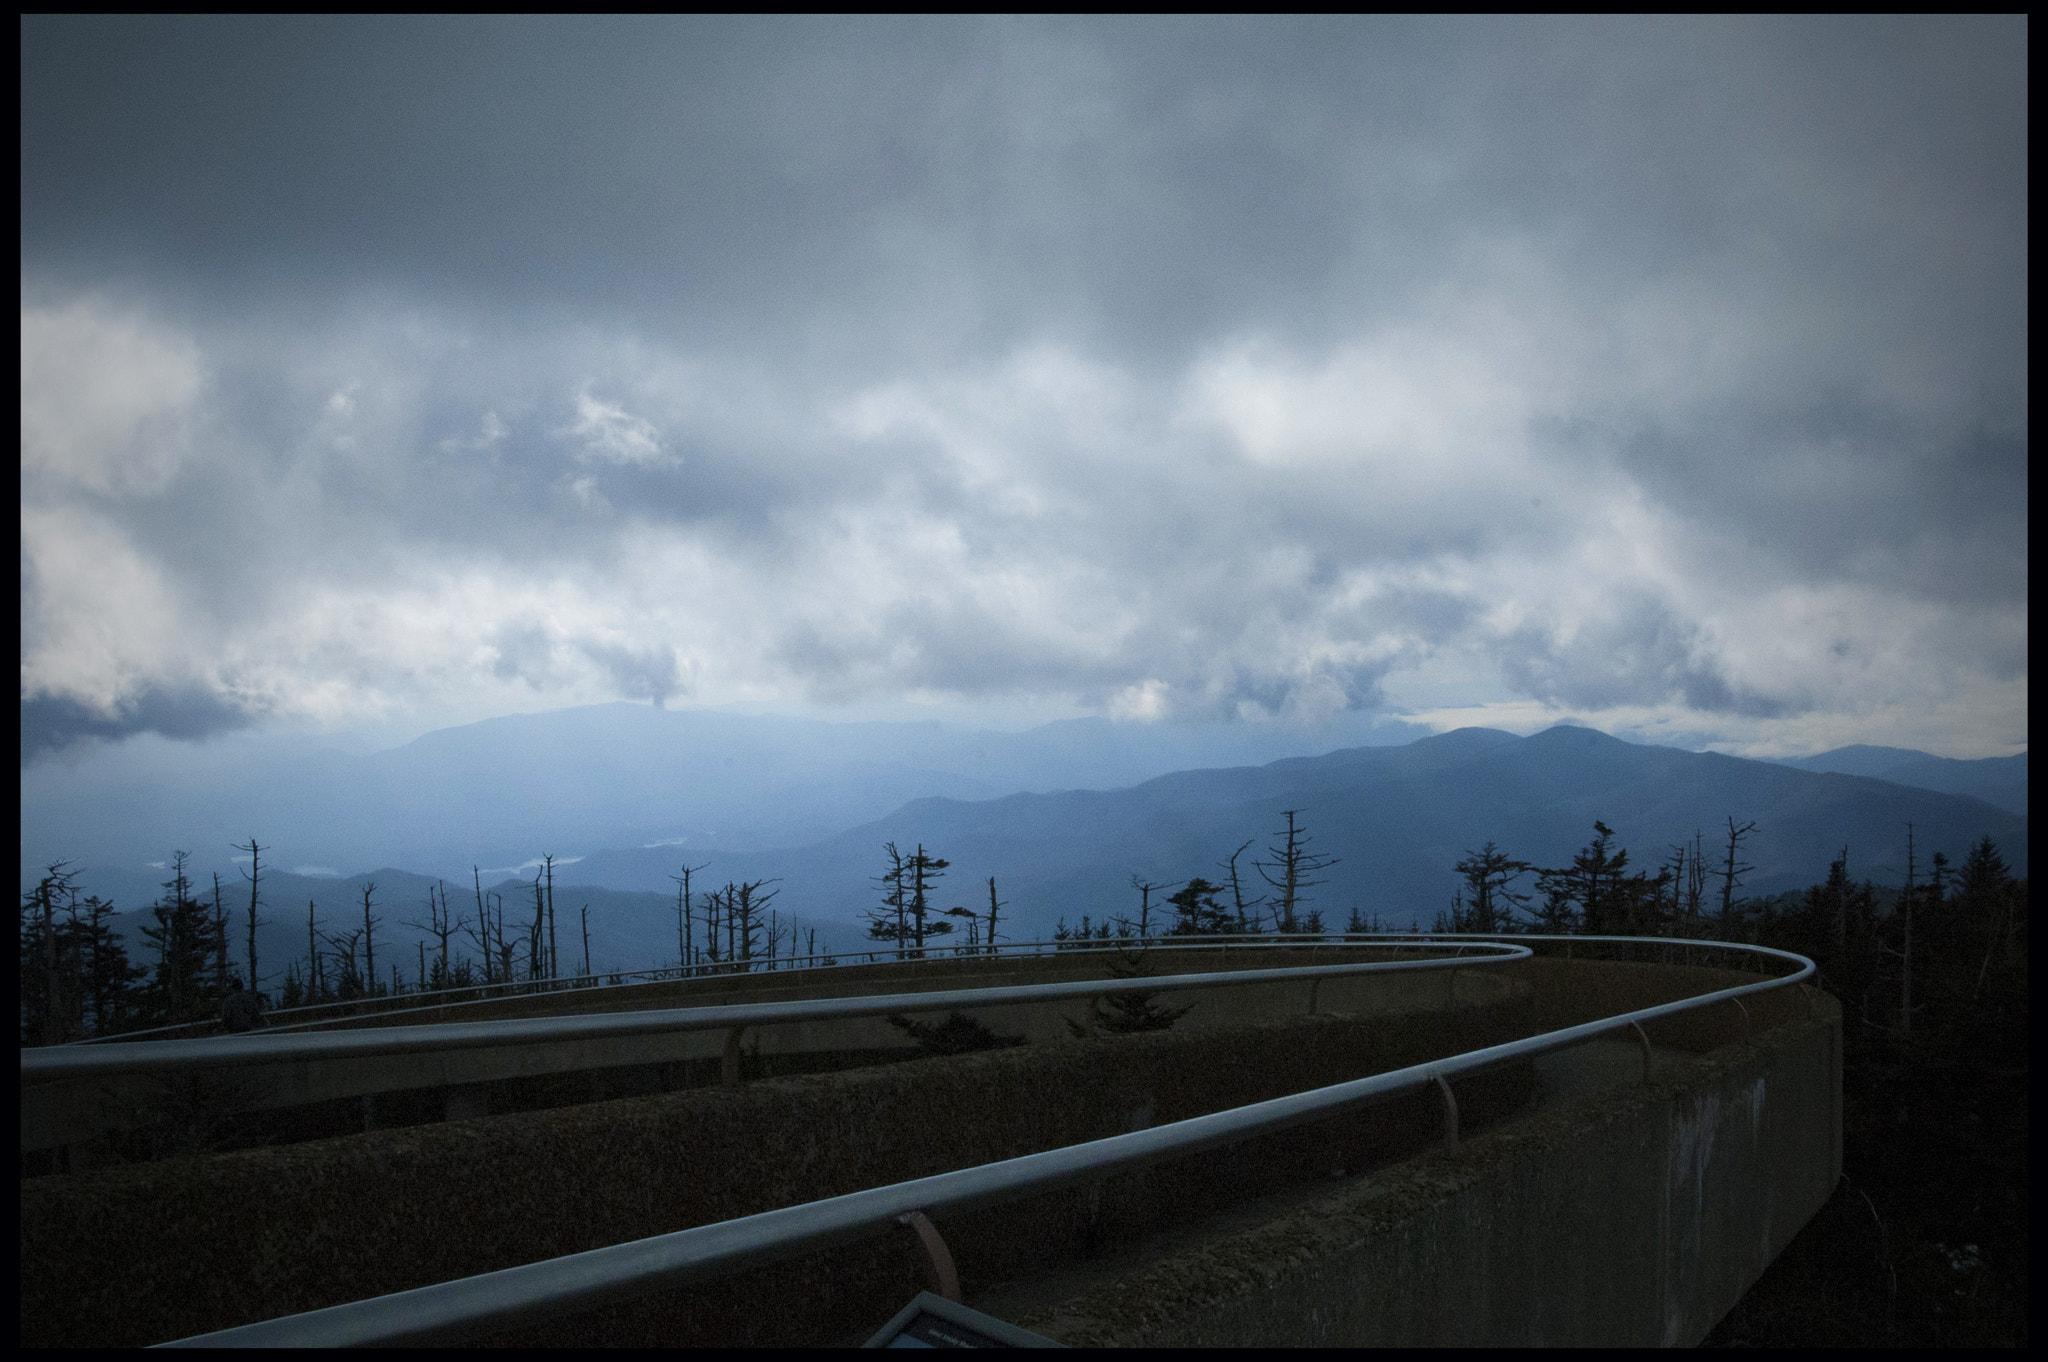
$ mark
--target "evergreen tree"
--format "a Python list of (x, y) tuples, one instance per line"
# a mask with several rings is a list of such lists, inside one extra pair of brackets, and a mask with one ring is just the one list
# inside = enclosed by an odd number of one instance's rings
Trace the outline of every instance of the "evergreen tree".
[[(1077, 1037), (1087, 1036), (1092, 1030), (1112, 1034), (1129, 1034), (1168, 1029), (1192, 1008), (1185, 1006), (1177, 1008), (1156, 1006), (1152, 1001), (1156, 994), (1140, 991), (1121, 991), (1096, 998), (1092, 1003), (1088, 1023), (1084, 1025), (1069, 1019), (1066, 1024), (1070, 1032)], [(1113, 978), (1134, 979), (1143, 977), (1146, 972), (1141, 956), (1128, 951), (1120, 953), (1120, 961), (1110, 966), (1109, 973)]]
[(1546, 872), (1567, 887), (1585, 931), (1590, 934), (1612, 934), (1610, 907), (1616, 885), (1628, 863), (1628, 851), (1613, 852), (1609, 849), (1615, 832), (1603, 822), (1595, 820), (1595, 838), (1575, 855), (1571, 866)]
[(21, 1039), (23, 1044), (57, 1044), (72, 1040), (82, 1032), (80, 970), (75, 937), (67, 938), (57, 914), (75, 900), (75, 874), (64, 861), (50, 865), (36, 886), (22, 895), (19, 970)]
[(95, 894), (83, 900), (83, 913), (74, 917), (72, 953), (82, 966), (83, 1001), (90, 1016), (91, 1032), (96, 1035), (115, 1034), (133, 1027), (138, 1001), (133, 988), (149, 971), (130, 962), (124, 940), (112, 927), (113, 905)]
[(1232, 896), (1233, 934), (1247, 935), (1263, 931), (1263, 922), (1258, 910), (1264, 906), (1263, 896), (1247, 900), (1244, 892), (1242, 874), (1237, 864), (1242, 854), (1254, 844), (1249, 840), (1238, 847), (1220, 866), (1225, 870), (1228, 884)]
[(927, 938), (951, 934), (955, 928), (952, 922), (939, 920), (938, 910), (931, 900), (933, 887), (951, 864), (947, 860), (929, 855), (920, 843), (911, 857), (905, 860), (903, 869), (904, 905), (915, 953), (921, 957)]
[(143, 925), (142, 934), (157, 949), (153, 975), (147, 987), (145, 1004), (146, 1016), (153, 1024), (173, 1024), (210, 1018), (219, 1005), (206, 986), (207, 975), (219, 949), (212, 912), (194, 898), (186, 866), (190, 855), (182, 850), (173, 853), (172, 877), (163, 883), (164, 895), (149, 909), (154, 925)]
[(1166, 901), (1176, 913), (1171, 933), (1178, 936), (1221, 935), (1231, 934), (1234, 929), (1234, 913), (1218, 900), (1223, 888), (1197, 876), (1189, 881)]
[(1469, 852), (1453, 867), (1464, 879), (1469, 927), (1461, 929), (1479, 933), (1494, 933), (1514, 930), (1514, 913), (1529, 901), (1529, 894), (1514, 892), (1513, 884), (1533, 869), (1530, 863), (1510, 858), (1489, 839), (1479, 852)]
[(894, 942), (900, 950), (911, 934), (906, 910), (905, 871), (905, 858), (894, 842), (884, 843), (884, 853), (888, 860), (888, 868), (874, 881), (883, 895), (880, 904), (869, 912), (868, 937), (873, 940)]

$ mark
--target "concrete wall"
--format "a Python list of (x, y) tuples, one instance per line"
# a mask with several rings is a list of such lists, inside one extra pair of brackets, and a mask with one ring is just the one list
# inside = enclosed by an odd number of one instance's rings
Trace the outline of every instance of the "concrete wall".
[[(153, 1342), (486, 1271), (1165, 1122), (1445, 1055), (1525, 1033), (1531, 1024), (1530, 989), (1473, 972), (1460, 988), (1491, 994), (1489, 1001), (1379, 1013), (1039, 1043), (1015, 1049), (537, 1112), (389, 1130), (291, 1145), (30, 1179), (21, 1183), (21, 1341), (26, 1345), (126, 1345)], [(1433, 1099), (1425, 1098), (1151, 1171), (944, 1225), (969, 1280), (990, 1280), (1048, 1258), (1075, 1258), (1183, 1210), (1421, 1147), (1441, 1124)], [(641, 1309), (567, 1323), (568, 1339), (630, 1342), (833, 1341), (875, 1327), (922, 1284), (910, 1247), (881, 1240), (696, 1291), (670, 1292)], [(1514, 1109), (1527, 1097), (1527, 1075), (1504, 1074), (1459, 1094), (1472, 1120)]]
[[(303, 1120), (260, 1123), (280, 1133), (294, 1126), (319, 1134), (427, 1119), (423, 1111), (471, 1115), (581, 1101), (688, 1086), (691, 1066), (716, 1065), (727, 1044), (723, 1031), (676, 1031), (659, 1034), (231, 1067), (196, 1082), (141, 1076), (50, 1082), (22, 1088), (19, 1147), (24, 1153), (84, 1145), (100, 1136), (163, 1121), (167, 1107), (207, 1107), (259, 1111), (315, 1107), (386, 1094), (423, 1094), (421, 1099), (307, 1113)], [(911, 965), (865, 966), (570, 991), (351, 1020), (352, 1028), (771, 1002), (1104, 978), (1115, 955), (1077, 954), (1023, 959), (943, 957)], [(1469, 998), (1488, 996), (1484, 977), (1502, 966), (1479, 966), (1453, 971), (1230, 986), (1175, 994), (1167, 1002), (1190, 1010), (1179, 1025), (1191, 1029), (1284, 1018), (1318, 1008), (1362, 1014), (1429, 1006), (1461, 987)], [(780, 1058), (832, 1056), (866, 1062), (889, 1055), (909, 1056), (916, 1048), (882, 1016), (749, 1028), (744, 1044), (756, 1072)], [(1146, 973), (1156, 975), (1414, 957), (1370, 948), (1149, 950), (1141, 956)], [(1066, 1038), (1068, 1019), (1086, 1020), (1087, 1000), (976, 1009), (973, 1015), (997, 1032), (1039, 1042)], [(605, 1070), (642, 1070), (616, 1083), (534, 1081)], [(108, 1161), (113, 1147), (68, 1150), (64, 1162), (74, 1168)]]
[[(1083, 1140), (1449, 1055), (1555, 1025), (1555, 1016), (1685, 997), (1734, 977), (1710, 970), (1538, 961), (1509, 973), (1468, 971), (1490, 999), (1165, 1032), (1034, 1044), (1018, 1049), (430, 1126), (24, 1181), (21, 1185), (21, 1342), (25, 1345), (120, 1345), (152, 1342), (406, 1288)], [(1702, 1331), (1819, 1202), (1839, 1152), (1838, 1022), (1801, 1023), (1798, 1002), (1759, 1010), (1760, 1041), (1727, 1047), (1740, 1018), (1697, 1017), (1656, 1037), (1660, 1045), (1750, 1066), (1728, 1077), (1600, 1096), (1615, 1111), (1484, 1156), (1487, 1143), (1557, 1114), (1522, 1115), (1534, 1086), (1526, 1065), (1457, 1085), (1467, 1138), (1448, 1167), (1426, 1152), (1442, 1130), (1435, 1098), (1422, 1092), (1331, 1121), (978, 1214), (941, 1218), (971, 1301), (1057, 1267), (1086, 1269), (1163, 1235), (1210, 1237), (1207, 1218), (1261, 1196), (1296, 1196), (1339, 1175), (1347, 1192), (1381, 1187), (1385, 1224), (1426, 1226), (1433, 1197), (1451, 1206), (1442, 1229), (1388, 1231), (1367, 1268), (1339, 1258), (1358, 1237), (1275, 1241), (1251, 1296), (1145, 1287), (1191, 1308), (1154, 1319), (1079, 1301), (1062, 1327), (1135, 1342), (1169, 1326), (1201, 1339), (1231, 1312), (1266, 1312), (1268, 1341), (1316, 1342), (1324, 1289), (1357, 1298), (1361, 1280), (1413, 1280), (1409, 1296), (1461, 1302), (1538, 1269), (1511, 1254), (1563, 1260), (1580, 1238), (1617, 1240), (1633, 1258), (1660, 1244), (1657, 1272), (1612, 1278), (1632, 1311), (1569, 1296), (1606, 1276), (1551, 1283), (1570, 1319), (1542, 1326), (1559, 1342), (1589, 1319), (1628, 1318), (1627, 1338), (1659, 1340), (1636, 1326), (1642, 1313)], [(908, 1239), (879, 1239), (525, 1332), (500, 1342), (690, 1345), (840, 1343), (864, 1337), (924, 1283)], [(1736, 1247), (1725, 1207), (1767, 1186), (1775, 1210)], [(1488, 1328), (1507, 1329), (1522, 1288), (1500, 1287)], [(1797, 1154), (1791, 1172), (1759, 1165)], [(1522, 1169), (1497, 1187), (1488, 1169)]]
[(1064, 1283), (1056, 1298), (1025, 1304), (1015, 1291), (988, 1294), (976, 1303), (1059, 1340), (1081, 1346), (1692, 1346), (1702, 1339), (1829, 1196), (1841, 1172), (1840, 1007), (1822, 994), (1814, 1019), (1790, 1021), (1753, 1040), (1661, 1064), (1653, 1079), (1545, 1111), (1287, 1208), (1264, 1222)]

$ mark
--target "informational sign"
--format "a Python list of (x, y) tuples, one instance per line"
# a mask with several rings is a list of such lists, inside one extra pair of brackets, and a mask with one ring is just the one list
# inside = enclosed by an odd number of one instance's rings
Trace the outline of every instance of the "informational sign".
[(1058, 1348), (1066, 1346), (925, 1290), (918, 1295), (862, 1346), (870, 1348)]

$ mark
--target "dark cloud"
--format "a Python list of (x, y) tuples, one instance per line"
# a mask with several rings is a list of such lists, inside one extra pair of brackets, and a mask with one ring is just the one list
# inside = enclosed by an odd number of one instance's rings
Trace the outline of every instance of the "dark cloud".
[(674, 653), (660, 648), (644, 648), (594, 641), (582, 641), (579, 646), (585, 653), (604, 667), (618, 693), (628, 698), (649, 700), (660, 709), (683, 688)]
[(557, 698), (1039, 696), (1132, 714), (1292, 714), (1381, 706), (1419, 668), (1449, 695), (1679, 708), (1749, 735), (1804, 715), (1942, 713), (2024, 739), (2027, 185), (2025, 19), (1624, 20), (28, 18), (22, 22), (23, 733), (89, 725), (110, 693), (134, 716), (193, 685), (227, 713), (347, 714)]
[(1498, 642), (1502, 672), (1518, 692), (1565, 707), (1597, 711), (1627, 706), (1652, 707), (1676, 701), (1702, 715), (1778, 718), (1793, 707), (1783, 699), (1749, 693), (1731, 685), (1704, 651), (1698, 630), (1652, 599), (1628, 600), (1617, 618), (1578, 621), (1565, 638), (1556, 630), (1526, 628)]
[(47, 695), (24, 697), (21, 703), (21, 752), (24, 765), (98, 740), (116, 740), (147, 731), (178, 739), (201, 739), (250, 727), (262, 720), (262, 713), (238, 707), (207, 688), (168, 689), (152, 686), (122, 701), (110, 715), (70, 697)]

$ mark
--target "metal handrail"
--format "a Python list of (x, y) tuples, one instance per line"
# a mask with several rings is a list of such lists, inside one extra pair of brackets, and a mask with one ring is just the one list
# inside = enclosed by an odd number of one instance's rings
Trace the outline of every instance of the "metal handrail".
[[(823, 952), (799, 956), (768, 956), (712, 960), (639, 970), (597, 970), (571, 975), (481, 982), (404, 994), (371, 994), (263, 1010), (267, 1019), (321, 1010), (335, 1015), (287, 1024), (294, 1028), (349, 1021), (362, 1017), (499, 1002), (508, 998), (655, 983), (761, 976), (776, 973), (927, 963), (940, 959), (994, 959), (1159, 947), (1226, 947), (1234, 943), (1300, 946), (1355, 944), (1356, 934), (1272, 933), (1091, 937), (973, 945), (958, 943)], [(133, 1041), (143, 1037), (221, 1027), (218, 1019), (203, 1018), (155, 1027), (63, 1041), (62, 1045), (89, 1046)], [(437, 1003), (412, 1000), (495, 992), (498, 996)], [(272, 1023), (266, 1030), (287, 1029)]]
[(1380, 1074), (1143, 1130), (364, 1300), (178, 1340), (158, 1347), (323, 1347), (456, 1342), (568, 1311), (589, 1309), (885, 1233), (909, 1212), (938, 1213), (986, 1208), (1117, 1171), (1229, 1144), (1333, 1115), (1357, 1104), (1516, 1059), (1531, 1058), (1646, 1021), (1803, 982), (1817, 973), (1813, 960), (1790, 952), (1739, 943), (1603, 936), (1516, 936), (1521, 940), (1687, 945), (1739, 951), (1794, 962), (1800, 967), (1789, 975), (1712, 992)]
[[(1399, 941), (1332, 940), (1298, 935), (1251, 934), (1240, 936), (1203, 936), (1090, 939), (1091, 945), (1054, 941), (1004, 944), (1005, 955), (934, 950), (922, 957), (907, 955), (878, 960), (871, 957), (890, 952), (862, 952), (872, 958), (859, 961), (824, 955), (801, 958), (832, 960), (832, 965), (801, 965), (788, 970), (731, 970), (687, 976), (687, 983), (714, 979), (758, 979), (771, 974), (791, 973), (816, 974), (836, 969), (913, 966), (955, 959), (997, 964), (1022, 960), (1059, 960), (1081, 955), (1102, 954), (1128, 955), (1135, 949), (1212, 949), (1224, 952), (1231, 947), (1288, 948), (1335, 948), (1360, 945), (1399, 949), (1427, 943), (1406, 935)], [(414, 1012), (438, 1012), (497, 1004), (507, 1000), (503, 996), (387, 1009), (374, 1015), (386, 1017)], [(269, 1033), (303, 1030), (359, 1020), (355, 1017), (331, 1017), (262, 1028)], [(652, 982), (676, 981), (677, 969), (640, 972), (661, 977)]]
[(722, 1030), (775, 1024), (950, 1009), (975, 1008), (1132, 992), (1162, 992), (1369, 973), (1468, 967), (1530, 957), (1529, 948), (1503, 943), (1462, 943), (1461, 949), (1485, 946), (1494, 954), (1128, 978), (624, 1012), (268, 1035), (257, 1033), (208, 1038), (21, 1050), (19, 1076), (23, 1083), (303, 1060), (415, 1053), (704, 1030)]

